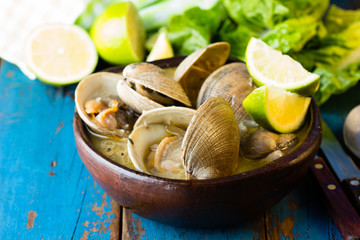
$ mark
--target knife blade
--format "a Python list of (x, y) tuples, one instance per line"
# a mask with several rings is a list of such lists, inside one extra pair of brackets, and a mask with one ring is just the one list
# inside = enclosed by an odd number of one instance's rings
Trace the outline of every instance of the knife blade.
[(331, 130), (323, 120), (322, 122), (322, 142), (320, 147), (326, 158), (328, 162), (338, 178), (346, 194), (356, 210), (360, 215), (360, 171), (349, 156), (345, 153), (342, 147), (334, 135)]

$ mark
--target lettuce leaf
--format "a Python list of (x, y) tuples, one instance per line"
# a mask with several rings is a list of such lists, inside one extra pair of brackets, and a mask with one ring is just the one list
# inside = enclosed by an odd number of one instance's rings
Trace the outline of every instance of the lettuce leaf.
[(258, 29), (249, 27), (248, 25), (240, 25), (238, 26), (228, 19), (224, 23), (221, 28), (219, 32), (219, 39), (226, 42), (230, 43), (231, 47), (231, 50), (230, 55), (238, 58), (244, 61), (245, 61), (245, 51), (249, 41), (251, 37), (256, 37), (258, 38), (262, 33), (262, 31)]
[(324, 36), (324, 28), (321, 19), (329, 4), (329, 0), (272, 0), (268, 1), (256, 0), (251, 1), (247, 0), (224, 0), (224, 4), (232, 21), (226, 21), (219, 32), (220, 39), (227, 41), (232, 45), (231, 54), (243, 60), (247, 44), (251, 37), (260, 38), (269, 45), (285, 53), (300, 52), (303, 48), (312, 38), (317, 37), (319, 32)]
[(283, 53), (287, 53), (291, 50), (297, 52), (301, 51), (306, 43), (316, 35), (318, 31), (319, 26), (322, 23), (315, 18), (311, 16), (305, 16), (298, 18), (291, 18), (277, 25), (272, 29), (266, 32), (261, 39), (269, 45), (283, 52)]
[(314, 72), (320, 75), (320, 85), (319, 89), (315, 94), (315, 99), (319, 105), (323, 104), (325, 102), (329, 99), (332, 94), (340, 94), (344, 92), (350, 88), (356, 85), (360, 78), (360, 61), (352, 64), (341, 70), (334, 69), (325, 67), (317, 67)]
[(332, 34), (340, 32), (346, 29), (352, 23), (360, 21), (360, 11), (358, 10), (345, 10), (340, 8), (335, 5), (331, 5), (329, 11), (325, 20), (325, 25), (328, 30), (329, 33)]
[(278, 23), (283, 21), (289, 14), (289, 9), (287, 8), (276, 0), (269, 0), (265, 1), (261, 0), (224, 0), (223, 2), (230, 16), (234, 22), (240, 25), (246, 25), (250, 28), (256, 29), (254, 30), (259, 32), (259, 29), (266, 29), (271, 28)]
[[(348, 89), (356, 84), (360, 79), (360, 19), (357, 14), (360, 14), (360, 10), (355, 11), (349, 10), (343, 10), (337, 7), (332, 7), (329, 12), (325, 21), (325, 26), (328, 27), (328, 34), (312, 46), (308, 45), (301, 53), (295, 54), (294, 58), (301, 62), (308, 70), (312, 70), (321, 76), (320, 81), (320, 87), (318, 91), (315, 95), (318, 104), (322, 104), (333, 94), (339, 94), (344, 92)], [(340, 18), (343, 13), (344, 18)]]
[(315, 18), (317, 20), (321, 20), (329, 5), (329, 0), (280, 0), (278, 1), (282, 4), (288, 9), (289, 13), (289, 18), (296, 18), (306, 16), (311, 16)]
[(177, 15), (171, 18), (168, 28), (168, 36), (171, 43), (174, 49), (176, 55), (186, 55), (190, 54), (195, 51), (208, 45), (212, 42), (213, 38), (221, 23), (226, 19), (227, 15), (223, 6), (220, 2), (212, 8), (207, 10), (201, 9), (198, 7), (192, 8), (186, 11), (181, 15)]

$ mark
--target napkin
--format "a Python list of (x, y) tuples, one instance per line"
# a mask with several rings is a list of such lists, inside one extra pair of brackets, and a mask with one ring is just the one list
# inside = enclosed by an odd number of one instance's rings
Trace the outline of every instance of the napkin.
[(36, 78), (35, 74), (28, 69), (26, 65), (24, 47), (27, 38), (33, 29), (42, 24), (55, 23), (72, 24), (84, 10), (88, 4), (88, 0), (73, 0), (69, 1), (59, 0), (38, 0), (34, 1), (30, 0), (0, 0), (0, 57), (5, 60), (17, 65), (25, 75), (32, 79)]

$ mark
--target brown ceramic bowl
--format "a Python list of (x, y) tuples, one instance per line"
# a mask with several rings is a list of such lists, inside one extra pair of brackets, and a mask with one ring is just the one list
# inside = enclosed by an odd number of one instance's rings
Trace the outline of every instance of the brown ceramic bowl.
[[(319, 110), (314, 100), (312, 100), (307, 119), (309, 123), (309, 131), (303, 142), (297, 148), (287, 155), (263, 167), (247, 172), (223, 178), (207, 180), (174, 180), (153, 176), (129, 169), (107, 158), (94, 148), (87, 137), (85, 126), (77, 113), (74, 114), (73, 125), (77, 149), (82, 160), (92, 176), (103, 189), (122, 206), (130, 209), (135, 213), (141, 216), (168, 224), (192, 227), (206, 227), (233, 224), (253, 217), (277, 203), (292, 189), (307, 172), (311, 162), (319, 148), (321, 137), (321, 130)], [(160, 67), (173, 67), (178, 65), (183, 58), (177, 57), (171, 59), (154, 62)], [(115, 67), (107, 70), (116, 72), (123, 69)], [(230, 58), (228, 62), (239, 61)]]

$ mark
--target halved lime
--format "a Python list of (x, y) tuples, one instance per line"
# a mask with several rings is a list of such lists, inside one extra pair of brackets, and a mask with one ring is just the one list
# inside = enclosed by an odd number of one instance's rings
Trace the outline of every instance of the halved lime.
[(245, 98), (243, 102), (243, 106), (250, 116), (261, 126), (267, 129), (283, 133), (289, 133), (294, 131), (300, 127), (304, 122), (311, 99), (310, 97), (306, 97), (293, 93), (288, 92), (284, 89), (266, 86), (263, 86), (256, 89)]
[(269, 85), (285, 89), (285, 90), (297, 93), (301, 95), (308, 96), (313, 95), (319, 87), (320, 81), (320, 76), (310, 72), (303, 68), (301, 64), (293, 59), (289, 55), (284, 55), (279, 51), (272, 48), (262, 41), (252, 37), (247, 47), (245, 55), (246, 63), (250, 75), (258, 86)]
[(112, 5), (105, 9), (105, 11), (96, 18), (91, 28), (90, 33), (91, 36), (101, 57), (106, 61), (113, 64), (126, 65), (130, 63), (142, 61), (144, 59), (145, 49), (145, 31), (142, 22), (134, 5), (130, 2), (123, 2)]
[(46, 24), (38, 27), (30, 34), (25, 45), (25, 54), (28, 67), (34, 72), (38, 79), (50, 84), (59, 86), (78, 82), (83, 78), (93, 72), (98, 60), (98, 58), (95, 46), (87, 32), (78, 26), (62, 24)]
[(158, 37), (151, 51), (146, 60), (147, 61), (153, 61), (168, 58), (173, 57), (174, 55), (172, 47), (169, 41), (165, 32), (161, 32)]

